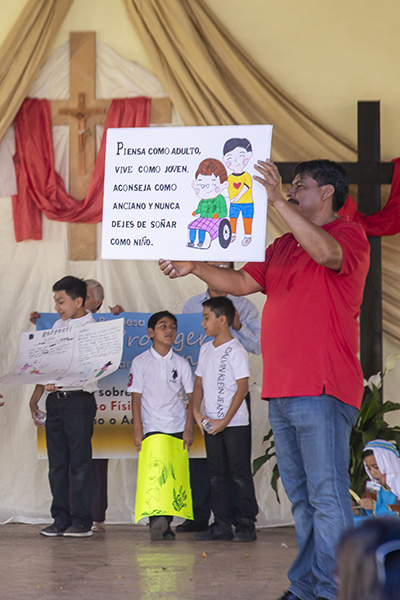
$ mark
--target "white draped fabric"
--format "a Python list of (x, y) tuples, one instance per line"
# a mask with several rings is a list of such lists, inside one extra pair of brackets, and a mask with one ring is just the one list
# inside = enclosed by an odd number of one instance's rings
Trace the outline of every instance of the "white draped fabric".
[[(192, 276), (173, 282), (163, 276), (153, 261), (115, 261), (71, 262), (68, 258), (67, 224), (44, 219), (43, 240), (15, 243), (12, 218), (11, 200), (8, 196), (16, 191), (11, 160), (13, 149), (13, 133), (11, 128), (0, 146), (0, 268), (2, 287), (2, 307), (1, 316), (2, 350), (0, 358), (0, 374), (6, 374), (17, 356), (20, 333), (33, 328), (28, 321), (31, 310), (47, 312), (53, 311), (51, 287), (54, 282), (67, 274), (102, 281), (106, 295), (103, 309), (107, 311), (109, 305), (121, 304), (128, 310), (146, 312), (168, 309), (179, 314), (183, 304), (189, 297), (202, 291), (205, 285)], [(6, 405), (0, 409), (2, 440), (0, 447), (1, 484), (0, 489), (0, 521), (44, 522), (50, 520), (50, 493), (47, 478), (47, 460), (37, 460), (36, 443), (36, 430), (31, 419), (28, 404), (32, 386), (0, 386)], [(98, 98), (124, 97), (142, 95), (154, 97), (166, 96), (156, 78), (136, 64), (122, 59), (106, 45), (97, 42), (97, 71), (96, 92)], [(106, 521), (117, 523), (134, 523), (134, 508), (137, 460), (109, 460), (109, 507)], [(69, 94), (69, 43), (58, 49), (40, 71), (29, 95), (51, 99), (66, 99)], [(290, 505), (281, 488), (281, 504), (277, 503), (269, 483), (271, 466), (264, 466), (255, 477), (257, 497), (260, 509), (258, 524), (262, 526), (291, 523)], [(261, 357), (251, 357), (251, 384), (253, 427), (253, 458), (263, 452), (262, 439), (269, 429), (266, 403), (260, 400), (261, 372)], [(68, 164), (68, 127), (56, 127), (53, 131), (56, 165), (57, 170), (67, 182)], [(250, 298), (261, 310), (265, 298), (259, 294)], [(179, 117), (173, 110), (172, 125), (183, 125)], [(101, 227), (99, 223), (97, 240), (101, 240)]]

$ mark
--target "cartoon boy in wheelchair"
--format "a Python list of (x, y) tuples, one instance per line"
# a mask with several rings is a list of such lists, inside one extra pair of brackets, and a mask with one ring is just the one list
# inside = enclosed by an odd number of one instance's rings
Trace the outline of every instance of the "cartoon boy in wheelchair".
[(210, 247), (212, 241), (218, 237), (221, 248), (227, 248), (231, 240), (232, 234), (231, 226), (227, 214), (227, 210), (226, 201), (222, 191), (228, 188), (228, 179), (226, 170), (222, 162), (216, 159), (208, 158), (201, 162), (197, 170), (192, 186), (200, 200), (196, 209), (192, 214), (198, 217), (188, 225), (189, 233), (189, 238), (188, 247), (194, 247), (197, 234), (198, 238), (196, 247), (206, 249)]

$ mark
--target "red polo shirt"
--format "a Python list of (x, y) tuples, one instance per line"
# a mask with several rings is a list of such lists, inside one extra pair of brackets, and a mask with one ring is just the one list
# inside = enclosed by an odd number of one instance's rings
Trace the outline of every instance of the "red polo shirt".
[(285, 234), (268, 247), (264, 263), (247, 263), (243, 268), (262, 287), (267, 296), (262, 316), (261, 347), (263, 358), (263, 398), (319, 395), (323, 393), (334, 396), (345, 403), (360, 408), (363, 392), (363, 376), (358, 358), (359, 340), (358, 319), (365, 281), (369, 266), (369, 245), (362, 227), (342, 217), (322, 227), (339, 242), (343, 251), (343, 261), (341, 270), (337, 272), (317, 264), (302, 248), (291, 233)]

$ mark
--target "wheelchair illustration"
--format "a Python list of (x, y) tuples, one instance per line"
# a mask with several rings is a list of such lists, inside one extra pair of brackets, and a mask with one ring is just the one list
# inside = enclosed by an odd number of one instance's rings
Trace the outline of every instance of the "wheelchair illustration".
[[(195, 247), (201, 249), (207, 249), (210, 247), (213, 240), (218, 238), (220, 246), (225, 249), (229, 246), (232, 236), (232, 231), (229, 219), (226, 218), (216, 219), (205, 217), (200, 217), (191, 222), (188, 226), (189, 234), (189, 241), (187, 245), (190, 247)], [(196, 232), (198, 237), (198, 241), (195, 245), (196, 236)]]

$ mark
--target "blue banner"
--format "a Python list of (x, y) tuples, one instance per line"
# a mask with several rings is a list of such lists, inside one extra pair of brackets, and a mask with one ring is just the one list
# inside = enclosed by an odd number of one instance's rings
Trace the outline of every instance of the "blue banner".
[[(98, 382), (99, 389), (96, 394), (97, 406), (94, 433), (92, 440), (94, 458), (128, 458), (137, 457), (137, 452), (133, 443), (133, 424), (131, 408), (131, 394), (126, 391), (130, 366), (133, 358), (147, 350), (152, 344), (147, 332), (147, 322), (152, 313), (141, 313), (125, 312), (117, 316), (107, 313), (96, 313), (92, 316), (98, 321), (110, 320), (123, 317), (125, 321), (124, 334), (124, 347), (120, 366), (118, 370)], [(178, 334), (172, 349), (188, 360), (194, 372), (197, 365), (200, 348), (205, 341), (209, 341), (201, 325), (202, 317), (200, 313), (176, 315), (178, 322)], [(195, 439), (189, 453), (191, 458), (205, 456), (203, 438), (195, 425)], [(37, 330), (51, 329), (55, 321), (59, 318), (57, 313), (42, 313), (36, 324)], [(38, 429), (38, 444), (39, 456), (46, 456), (46, 451), (43, 430)]]

